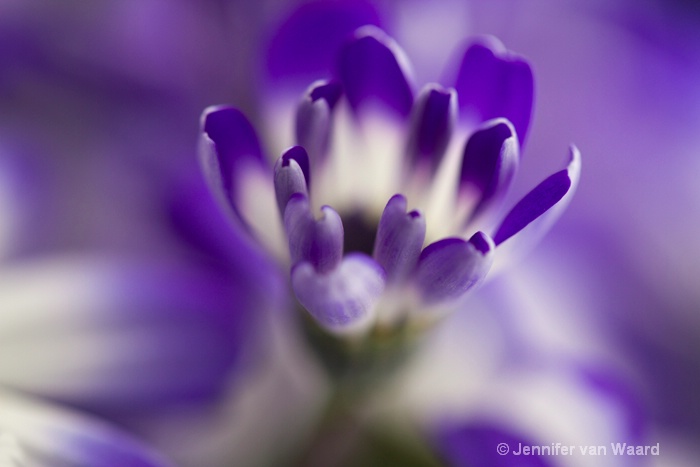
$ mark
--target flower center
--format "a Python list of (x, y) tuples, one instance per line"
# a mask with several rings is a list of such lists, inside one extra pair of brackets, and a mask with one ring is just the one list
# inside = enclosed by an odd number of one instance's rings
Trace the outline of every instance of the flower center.
[(349, 213), (341, 215), (344, 231), (344, 250), (346, 254), (350, 252), (359, 252), (364, 253), (370, 256), (373, 254), (375, 240), (378, 227), (378, 221), (371, 222), (360, 211), (354, 211)]

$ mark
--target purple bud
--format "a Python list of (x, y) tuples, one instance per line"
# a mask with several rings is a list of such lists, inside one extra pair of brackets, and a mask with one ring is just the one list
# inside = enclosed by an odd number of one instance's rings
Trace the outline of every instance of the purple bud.
[(494, 248), (493, 242), (485, 233), (477, 232), (468, 242), (458, 238), (447, 238), (433, 243), (425, 248), (421, 254), (417, 266), (415, 280), (426, 303), (433, 304), (460, 298), (486, 276), (493, 259), (492, 253)]
[(285, 152), (277, 162), (274, 168), (274, 185), (277, 202), (280, 212), (283, 215), (288, 200), (293, 194), (298, 193), (308, 196), (309, 176), (309, 170), (308, 157), (303, 147), (295, 146)]
[(514, 179), (519, 163), (519, 149), (514, 128), (506, 119), (496, 119), (487, 123), (471, 135), (465, 147), (460, 177), (460, 198), (467, 196), (478, 196), (472, 214), (472, 218), (480, 215), (487, 211), (492, 212), (498, 210)]
[(386, 272), (388, 281), (398, 281), (407, 276), (415, 267), (424, 241), (426, 229), (425, 219), (419, 211), (412, 211), (406, 214), (407, 202), (403, 195), (397, 194), (389, 200), (381, 217), (375, 241), (373, 256)]
[(322, 217), (316, 221), (310, 209), (308, 198), (302, 194), (297, 193), (291, 196), (287, 204), (284, 215), (284, 222), (288, 237), (292, 264), (302, 261), (308, 261), (320, 272), (326, 272), (336, 267), (343, 255), (343, 227), (341, 219), (337, 212), (328, 206), (321, 207)]
[(308, 150), (314, 165), (324, 159), (327, 153), (332, 126), (332, 111), (342, 94), (342, 88), (339, 82), (332, 82), (320, 81), (311, 85), (303, 97), (297, 108), (295, 126), (296, 142)]
[(408, 78), (408, 61), (403, 51), (394, 41), (378, 28), (371, 26), (366, 26), (357, 30), (353, 38), (340, 51), (338, 71), (339, 77), (351, 106), (356, 112), (366, 103), (381, 103), (387, 108), (395, 112), (401, 117), (408, 117), (413, 103), (413, 90)]
[(457, 114), (457, 96), (453, 89), (447, 90), (436, 84), (429, 84), (422, 90), (415, 103), (412, 112), (408, 146), (408, 154), (414, 159), (414, 163), (428, 162), (431, 172), (434, 173), (442, 159), (452, 134)]

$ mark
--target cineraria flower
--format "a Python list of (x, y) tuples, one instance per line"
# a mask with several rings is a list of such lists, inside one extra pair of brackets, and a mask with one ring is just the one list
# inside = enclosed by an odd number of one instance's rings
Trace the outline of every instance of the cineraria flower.
[(429, 82), (416, 96), (408, 61), (399, 46), (381, 30), (371, 26), (359, 28), (339, 52), (334, 78), (312, 83), (297, 107), (295, 121), (296, 144), (284, 152), (274, 165), (268, 163), (255, 130), (242, 112), (232, 106), (214, 106), (203, 113), (200, 159), (208, 185), (237, 228), (246, 232), (290, 271), (289, 282), (296, 299), (321, 328), (335, 335), (365, 335), (373, 329), (382, 333), (429, 323), (446, 310), (454, 309), (486, 276), (494, 260), (524, 248), (547, 229), (569, 201), (579, 179), (580, 159), (576, 147), (571, 148), (568, 166), (544, 180), (502, 217), (501, 209), (520, 162), (520, 152), (528, 131), (533, 99), (533, 76), (527, 61), (505, 50), (493, 37), (476, 40), (465, 52), (452, 88)]

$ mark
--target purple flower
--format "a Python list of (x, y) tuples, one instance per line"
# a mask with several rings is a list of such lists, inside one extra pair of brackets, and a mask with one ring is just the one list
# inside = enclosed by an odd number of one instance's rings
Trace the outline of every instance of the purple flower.
[(312, 83), (301, 98), (294, 117), (296, 141), (271, 165), (255, 130), (241, 110), (226, 106), (209, 107), (203, 114), (200, 161), (210, 189), (236, 229), (252, 237), (290, 273), (291, 289), (299, 302), (323, 329), (338, 334), (366, 334), (372, 327), (394, 329), (401, 324), (428, 322), (456, 305), (485, 278), (495, 258), (500, 269), (512, 256), (532, 245), (549, 227), (569, 202), (580, 176), (580, 155), (572, 146), (567, 167), (545, 179), (503, 215), (502, 206), (520, 164), (522, 144), (528, 132), (534, 92), (533, 76), (528, 63), (490, 37), (477, 39), (465, 50), (451, 88), (430, 82), (417, 93), (407, 57), (395, 42), (375, 26), (360, 27), (338, 51), (333, 78)]

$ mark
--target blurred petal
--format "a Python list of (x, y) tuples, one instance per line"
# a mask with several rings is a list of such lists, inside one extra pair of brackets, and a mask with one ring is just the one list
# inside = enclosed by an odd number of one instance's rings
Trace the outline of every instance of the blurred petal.
[(373, 256), (386, 272), (388, 282), (395, 281), (402, 279), (412, 272), (417, 263), (425, 237), (426, 225), (424, 216), (418, 211), (406, 212), (407, 208), (406, 198), (401, 195), (396, 195), (389, 200), (380, 220), (374, 246)]
[(428, 303), (435, 303), (447, 301), (459, 298), (486, 276), (493, 259), (493, 241), (486, 235), (478, 231), (468, 242), (458, 238), (449, 238), (438, 241), (426, 247), (420, 255), (416, 272), (416, 282), (421, 291), (424, 300)]
[[(531, 455), (510, 455), (510, 449), (518, 449), (518, 445), (532, 446), (538, 444), (519, 433), (515, 433), (502, 427), (496, 426), (492, 423), (483, 423), (471, 422), (460, 424), (452, 423), (443, 425), (437, 429), (434, 435), (434, 442), (438, 451), (448, 462), (451, 467), (546, 467), (554, 465), (546, 460), (547, 456), (535, 454)], [(504, 454), (501, 454), (497, 449), (505, 443)]]
[(647, 427), (649, 420), (649, 414), (644, 405), (642, 396), (638, 387), (633, 386), (625, 377), (625, 373), (616, 369), (599, 366), (587, 365), (579, 368), (579, 376), (584, 384), (588, 386), (591, 390), (612, 401), (621, 409), (622, 414), (619, 418), (631, 442), (638, 444), (642, 444), (646, 441)]
[(194, 256), (204, 258), (212, 265), (220, 267), (224, 273), (237, 274), (236, 278), (231, 279), (245, 284), (246, 290), (260, 289), (259, 285), (263, 278), (273, 283), (273, 277), (279, 276), (280, 271), (276, 264), (254, 239), (232, 226), (213, 198), (205, 182), (198, 172), (190, 173), (176, 182), (166, 195), (167, 225), (177, 235), (178, 239), (187, 245)]
[(165, 467), (170, 465), (167, 461), (134, 439), (100, 421), (7, 392), (0, 391), (0, 463), (13, 467), (26, 466), (70, 466), (111, 467), (115, 466), (134, 467)]
[(22, 209), (18, 207), (21, 206), (22, 193), (20, 189), (21, 184), (17, 182), (18, 177), (14, 167), (10, 165), (10, 161), (5, 154), (0, 154), (0, 261), (17, 249), (19, 241), (21, 226)]
[(459, 96), (460, 118), (475, 116), (481, 121), (502, 117), (511, 121), (520, 139), (521, 146), (527, 137), (533, 107), (534, 93), (534, 80), (531, 68), (527, 61), (507, 51), (497, 39), (490, 37), (485, 37), (469, 46), (463, 56), (455, 82), (455, 87)]
[[(51, 182), (45, 178), (44, 170), (37, 166), (34, 155), (25, 151), (16, 150), (13, 145), (0, 144), (0, 261), (17, 256), (33, 246), (41, 238), (51, 237), (53, 230), (45, 223), (52, 213), (51, 208), (45, 200), (50, 198), (49, 194)], [(2, 139), (8, 138), (2, 134)]]
[(376, 262), (366, 255), (354, 253), (345, 256), (337, 268), (326, 273), (318, 273), (309, 262), (301, 262), (292, 269), (292, 286), (299, 301), (323, 328), (334, 333), (345, 334), (362, 332), (372, 324), (375, 318), (375, 307), (384, 289), (385, 281), (384, 271)]
[(413, 103), (413, 91), (410, 79), (410, 66), (403, 50), (381, 30), (375, 27), (367, 26), (357, 30), (352, 40), (340, 50), (338, 68), (339, 77), (352, 108), (357, 112), (364, 106), (380, 104), (401, 117), (408, 117)]
[[(570, 201), (577, 186), (580, 175), (581, 162), (579, 150), (572, 146), (570, 150), (570, 161), (566, 169), (551, 175), (520, 200), (507, 215), (497, 230), (493, 240), (497, 246), (516, 235), (540, 238), (551, 226), (555, 220), (559, 217)], [(523, 231), (527, 228), (527, 232)]]
[(251, 305), (249, 297), (228, 280), (228, 276), (205, 270), (182, 266), (177, 263), (113, 257), (76, 256), (48, 258), (5, 268), (0, 275), (0, 340), (4, 344), (0, 357), (0, 385), (48, 396), (99, 412), (128, 410), (137, 413), (170, 405), (192, 402), (217, 396), (223, 389), (247, 335)]
[(348, 36), (359, 27), (369, 24), (379, 25), (379, 19), (374, 7), (367, 1), (312, 1), (296, 9), (277, 30), (269, 45), (267, 60), (269, 73), (275, 81), (287, 81), (294, 78), (308, 82), (326, 74), (331, 69), (336, 53)]

